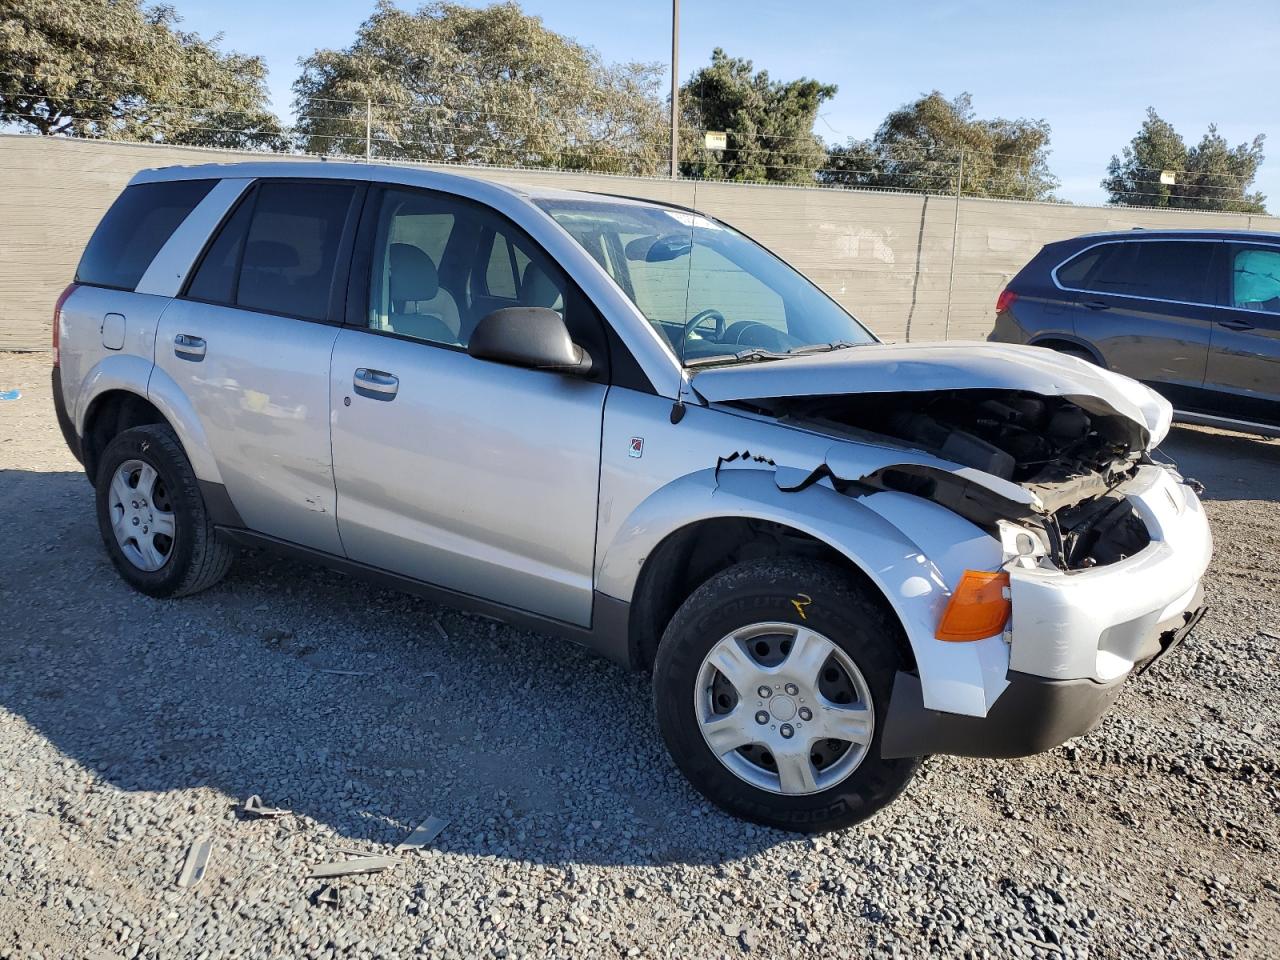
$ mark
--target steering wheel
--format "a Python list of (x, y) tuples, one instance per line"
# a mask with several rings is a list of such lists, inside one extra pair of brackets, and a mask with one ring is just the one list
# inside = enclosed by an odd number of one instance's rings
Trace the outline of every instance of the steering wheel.
[(718, 341), (723, 340), (726, 327), (726, 320), (722, 313), (715, 309), (706, 309), (697, 313), (684, 325), (678, 347), (678, 356), (683, 357), (686, 344), (694, 329), (708, 319), (715, 319), (715, 324), (714, 338)]

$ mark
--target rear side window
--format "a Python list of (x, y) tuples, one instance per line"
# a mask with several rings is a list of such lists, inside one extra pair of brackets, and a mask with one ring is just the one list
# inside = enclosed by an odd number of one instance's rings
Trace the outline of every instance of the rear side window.
[(350, 184), (319, 182), (267, 182), (260, 185), (237, 208), (210, 245), (186, 293), (191, 298), (320, 321), (327, 317), (338, 253), (355, 189)]
[(235, 304), (236, 285), (244, 243), (253, 209), (253, 197), (249, 196), (240, 203), (232, 216), (224, 225), (207, 251), (187, 291), (187, 296), (195, 299), (226, 304)]
[(75, 278), (77, 283), (129, 290), (134, 289), (155, 256), (186, 217), (214, 187), (216, 180), (181, 180), (138, 184), (127, 187), (110, 208), (95, 231), (79, 263)]
[[(1080, 258), (1101, 251), (1077, 288), (1090, 292), (1194, 303), (1212, 304), (1214, 299), (1211, 281), (1211, 269), (1217, 244), (1191, 241), (1133, 241), (1109, 244), (1088, 252)], [(1077, 261), (1073, 261), (1059, 272), (1059, 279), (1068, 287), (1065, 277)]]

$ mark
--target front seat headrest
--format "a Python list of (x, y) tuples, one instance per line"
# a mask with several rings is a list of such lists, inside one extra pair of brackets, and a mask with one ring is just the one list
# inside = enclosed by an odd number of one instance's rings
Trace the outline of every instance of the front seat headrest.
[(562, 291), (546, 272), (534, 262), (530, 262), (526, 267), (520, 286), (519, 299), (521, 305), (555, 308), (561, 305)]
[(389, 292), (391, 303), (399, 309), (407, 302), (426, 301), (434, 300), (439, 291), (439, 278), (436, 266), (428, 254), (416, 246), (405, 243), (391, 243), (389, 254), (390, 271)]

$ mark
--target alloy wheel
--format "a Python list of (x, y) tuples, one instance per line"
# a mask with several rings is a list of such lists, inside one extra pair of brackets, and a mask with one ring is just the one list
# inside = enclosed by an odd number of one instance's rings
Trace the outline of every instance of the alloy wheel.
[(865, 758), (874, 732), (874, 706), (866, 679), (848, 654), (825, 636), (802, 625), (779, 622), (749, 624), (720, 639), (707, 654), (699, 671), (695, 694), (695, 714), (704, 740), (723, 765), (741, 779), (758, 788), (783, 795), (809, 795), (835, 786), (853, 773)]
[(112, 529), (122, 553), (138, 569), (150, 572), (159, 570), (168, 560), (173, 548), (176, 526), (176, 518), (163, 480), (151, 465), (134, 458), (120, 464), (112, 476), (108, 504)]

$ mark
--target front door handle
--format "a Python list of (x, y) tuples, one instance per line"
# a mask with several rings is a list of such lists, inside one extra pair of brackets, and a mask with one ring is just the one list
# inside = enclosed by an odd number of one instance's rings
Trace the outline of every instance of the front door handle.
[(390, 401), (394, 399), (398, 389), (398, 378), (392, 374), (382, 371), (366, 368), (359, 368), (355, 371), (353, 385), (356, 393), (367, 398), (383, 401)]
[(177, 334), (174, 339), (174, 353), (178, 358), (195, 362), (203, 360), (206, 354), (207, 344), (203, 338), (186, 334)]
[(1095, 311), (1101, 311), (1110, 309), (1110, 304), (1105, 301), (1097, 300), (1087, 300), (1081, 302), (1081, 305), (1087, 309)]
[(1247, 320), (1239, 319), (1226, 319), (1216, 321), (1219, 325), (1231, 330), (1240, 331), (1251, 330), (1255, 329), (1255, 325)]

